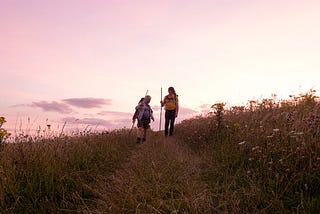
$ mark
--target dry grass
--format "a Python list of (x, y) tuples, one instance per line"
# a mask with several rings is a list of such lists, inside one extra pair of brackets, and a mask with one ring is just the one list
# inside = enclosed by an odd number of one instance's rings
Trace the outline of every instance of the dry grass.
[(190, 119), (178, 124), (173, 138), (164, 138), (162, 133), (149, 132), (148, 141), (141, 145), (135, 144), (135, 136), (127, 130), (119, 130), (109, 133), (47, 139), (27, 140), (18, 143), (2, 144), (0, 154), (0, 213), (7, 213), (219, 213), (316, 213), (320, 208), (320, 148), (319, 144), (320, 134), (320, 105), (314, 91), (297, 96), (292, 96), (290, 100), (265, 99), (261, 101), (251, 101), (247, 107), (234, 107), (226, 109), (222, 103), (213, 105), (213, 113), (207, 116)]
[(242, 212), (249, 213), (313, 213), (320, 209), (320, 146), (319, 142), (320, 136), (320, 105), (313, 91), (298, 96), (294, 96), (288, 101), (278, 101), (274, 98), (251, 102), (251, 106), (231, 108), (217, 114), (217, 109), (212, 115), (197, 118), (182, 122), (177, 129), (179, 138), (196, 151), (203, 160), (202, 175), (203, 180), (209, 185), (212, 195), (212, 205), (221, 212), (236, 213)]
[(1, 153), (0, 166), (1, 179), (0, 182), (0, 209), (1, 213), (29, 213), (71, 211), (77, 211), (89, 206), (96, 196), (85, 187), (95, 181), (96, 176), (108, 176), (129, 157), (136, 145), (128, 143), (132, 140), (132, 136), (129, 136), (127, 131), (116, 131), (111, 133), (77, 137), (67, 137), (33, 142), (33, 141), (21, 143), (2, 145)]
[(200, 169), (199, 171), (200, 159), (191, 150), (186, 147), (182, 147), (173, 139), (162, 140), (158, 138), (152, 138), (146, 143), (140, 146), (139, 150), (133, 155), (127, 163), (107, 179), (102, 179), (96, 188), (101, 196), (100, 204), (98, 210), (107, 213), (203, 213), (210, 205), (210, 195), (204, 183), (200, 181)]

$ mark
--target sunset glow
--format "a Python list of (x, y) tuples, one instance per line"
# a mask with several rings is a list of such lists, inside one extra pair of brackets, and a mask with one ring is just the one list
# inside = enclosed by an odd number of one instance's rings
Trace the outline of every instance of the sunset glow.
[(231, 105), (245, 105), (249, 99), (258, 99), (276, 94), (280, 97), (286, 98), (291, 94), (304, 92), (310, 89), (320, 90), (320, 2), (315, 0), (254, 0), (154, 0), (95, 0), (91, 1), (83, 0), (30, 0), (26, 1), (2, 0), (0, 4), (0, 62), (1, 90), (0, 115), (7, 119), (6, 128), (10, 130), (31, 127), (36, 130), (38, 126), (46, 127), (49, 123), (58, 128), (67, 122), (68, 128), (82, 129), (88, 125), (94, 128), (109, 129), (128, 127), (132, 125), (131, 117), (139, 99), (144, 96), (147, 90), (152, 99), (150, 103), (155, 112), (156, 121), (152, 124), (154, 129), (159, 128), (160, 90), (162, 86), (165, 95), (169, 86), (174, 86), (179, 96), (181, 110), (178, 121), (200, 114), (204, 106), (209, 106), (217, 102), (225, 102)]

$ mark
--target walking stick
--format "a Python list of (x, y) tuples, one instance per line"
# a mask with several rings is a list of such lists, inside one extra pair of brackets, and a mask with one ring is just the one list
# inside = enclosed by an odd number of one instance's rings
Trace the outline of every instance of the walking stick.
[(135, 119), (132, 124), (132, 126), (129, 132), (130, 135), (134, 127), (135, 121)]
[(160, 118), (159, 127), (159, 131), (161, 131), (161, 126), (162, 112), (162, 86), (161, 88), (161, 99), (160, 112)]

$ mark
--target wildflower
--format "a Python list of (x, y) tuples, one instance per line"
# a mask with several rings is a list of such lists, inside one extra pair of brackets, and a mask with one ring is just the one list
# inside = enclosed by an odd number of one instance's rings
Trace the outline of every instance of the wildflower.
[(1, 126), (1, 125), (5, 123), (6, 121), (6, 119), (5, 118), (1, 116), (0, 119), (0, 125), (1, 123), (0, 128)]
[(240, 125), (239, 123), (234, 123), (233, 126), (237, 128), (241, 126)]
[(273, 132), (279, 132), (280, 130), (276, 128), (277, 129), (273, 129)]
[(269, 135), (271, 136), (267, 136), (267, 138), (273, 138), (273, 135)]
[(246, 141), (243, 141), (237, 144), (242, 145), (246, 143)]
[(293, 130), (294, 131), (290, 131), (289, 134), (291, 135), (292, 134), (293, 135), (297, 133)]
[(296, 135), (303, 135), (305, 133), (301, 132), (297, 132)]
[(260, 148), (259, 146), (255, 146), (257, 147), (253, 147), (252, 150), (253, 151), (254, 151)]

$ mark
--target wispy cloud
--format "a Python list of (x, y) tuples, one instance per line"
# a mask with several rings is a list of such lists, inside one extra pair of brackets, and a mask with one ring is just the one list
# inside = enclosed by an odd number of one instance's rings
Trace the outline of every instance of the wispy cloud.
[(60, 101), (36, 101), (31, 103), (33, 104), (20, 104), (10, 106), (12, 107), (36, 107), (40, 108), (44, 111), (56, 112), (64, 114), (74, 113), (72, 107), (85, 108), (100, 108), (104, 106), (105, 105), (110, 105), (112, 100), (108, 99), (107, 99), (87, 97), (88, 98), (74, 98), (64, 99)]
[(108, 127), (112, 126), (112, 123), (109, 121), (98, 118), (82, 118), (70, 117), (67, 117), (60, 119), (64, 122), (66, 122), (66, 124), (82, 124), (96, 126), (103, 126)]
[(211, 108), (212, 104), (203, 104), (198, 107), (201, 114), (208, 114), (211, 110)]
[(73, 111), (67, 104), (54, 101), (50, 102), (44, 101), (40, 101), (38, 102), (34, 102), (30, 105), (27, 106), (34, 107), (38, 107), (42, 109), (43, 111), (47, 111), (56, 112), (64, 114), (72, 113)]
[[(190, 108), (184, 107), (180, 105), (179, 108), (179, 115), (182, 117), (187, 117), (194, 114), (198, 113), (198, 112)], [(155, 113), (159, 113), (160, 111), (160, 105), (158, 106), (152, 106), (152, 108)], [(163, 110), (162, 108), (163, 112), (165, 112), (164, 107)]]
[(132, 117), (133, 113), (124, 112), (110, 111), (102, 111), (97, 114), (101, 116), (117, 117), (125, 118), (128, 117), (128, 118)]
[(64, 99), (62, 100), (63, 102), (76, 107), (85, 108), (100, 108), (104, 106), (105, 105), (109, 105), (111, 104), (111, 100), (110, 99), (106, 99), (98, 98), (86, 97), (88, 98), (74, 98)]
[(83, 125), (93, 127), (97, 127), (111, 129), (118, 128), (129, 127), (131, 124), (131, 120), (130, 118), (126, 119), (113, 119), (107, 120), (99, 118), (91, 117), (80, 118), (72, 117), (66, 117), (61, 119), (61, 122), (66, 122), (67, 125)]
[(187, 117), (193, 115), (197, 113), (198, 112), (194, 110), (189, 108), (184, 107), (180, 107), (179, 110), (179, 114), (183, 117)]
[(11, 108), (24, 107), (28, 107), (31, 105), (25, 104), (17, 104), (9, 106)]

